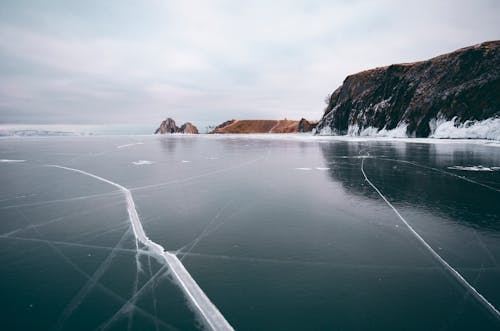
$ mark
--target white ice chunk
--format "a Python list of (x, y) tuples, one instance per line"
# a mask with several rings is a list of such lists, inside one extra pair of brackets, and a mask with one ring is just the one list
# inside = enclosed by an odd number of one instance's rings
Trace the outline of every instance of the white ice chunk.
[(448, 169), (466, 171), (487, 171), (485, 172), (499, 171), (500, 169), (500, 167), (486, 167), (481, 165), (475, 166), (460, 166), (456, 165), (458, 166), (452, 166), (448, 167)]
[(136, 143), (132, 143), (128, 144), (120, 145), (115, 148), (118, 148), (119, 149), (133, 146), (138, 145), (145, 144), (142, 142), (138, 142)]
[(22, 163), (26, 161), (27, 160), (23, 160), (7, 159), (0, 159), (0, 163)]
[(136, 161), (131, 162), (135, 165), (150, 165), (154, 163), (153, 161), (145, 160), (140, 160)]

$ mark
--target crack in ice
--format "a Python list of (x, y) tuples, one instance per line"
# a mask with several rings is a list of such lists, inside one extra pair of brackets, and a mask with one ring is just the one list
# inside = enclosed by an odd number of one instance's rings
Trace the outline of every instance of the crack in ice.
[(480, 182), (476, 181), (464, 176), (459, 175), (440, 169), (432, 167), (419, 164), (414, 162), (389, 158), (385, 158), (381, 157), (383, 158), (375, 158), (378, 160), (384, 160), (403, 163), (414, 165), (414, 166), (426, 169), (431, 170), (444, 174), (455, 177), (468, 182), (484, 187), (497, 192), (500, 192), (500, 189), (496, 188)]
[(455, 269), (449, 264), (421, 237), (390, 202), (387, 199), (382, 193), (368, 178), (364, 170), (364, 159), (369, 157), (369, 155), (362, 158), (361, 165), (361, 171), (366, 181), (378, 194), (394, 212), (416, 238), (446, 270), (488, 310), (498, 320), (500, 320), (500, 312), (482, 295)]
[(91, 291), (101, 278), (108, 269), (112, 261), (121, 247), (126, 238), (129, 236), (129, 231), (126, 231), (122, 236), (118, 243), (113, 248), (110, 253), (106, 258), (95, 271), (85, 284), (73, 298), (63, 311), (59, 317), (53, 329), (56, 330), (61, 330), (64, 326), (66, 322), (72, 315)]
[[(95, 277), (93, 276), (91, 277), (70, 259), (58, 248), (54, 245), (52, 241), (43, 239), (42, 234), (39, 230), (35, 228), (35, 232), (40, 236), (40, 241), (44, 241), (49, 247), (76, 271), (81, 274), (85, 277), (91, 282)], [(140, 313), (147, 317), (152, 319), (156, 322), (161, 324), (170, 329), (176, 329), (171, 326), (158, 319), (158, 318), (145, 311), (141, 308), (135, 305), (135, 303), (131, 303), (132, 307), (136, 309)], [(127, 302), (127, 304), (131, 304), (130, 303), (101, 284), (96, 280), (95, 284), (108, 295), (123, 302)], [(29, 223), (32, 223), (20, 209), (15, 210)]]
[(57, 165), (48, 165), (48, 166), (79, 173), (88, 176), (117, 187), (124, 194), (127, 204), (127, 210), (135, 238), (138, 240), (157, 256), (161, 257), (170, 270), (173, 278), (179, 286), (202, 319), (205, 324), (212, 330), (234, 330), (217, 308), (210, 300), (185, 268), (177, 256), (164, 250), (162, 246), (148, 238), (143, 228), (130, 190), (123, 186), (109, 180), (81, 170)]

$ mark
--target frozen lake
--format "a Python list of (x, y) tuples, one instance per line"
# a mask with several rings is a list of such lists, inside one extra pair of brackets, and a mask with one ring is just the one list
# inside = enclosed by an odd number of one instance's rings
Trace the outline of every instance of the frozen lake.
[(22, 138), (0, 138), (0, 325), (3, 330), (187, 330), (232, 328), (242, 330), (496, 330), (500, 328), (500, 146), (494, 143), (325, 138), (302, 136), (134, 136)]

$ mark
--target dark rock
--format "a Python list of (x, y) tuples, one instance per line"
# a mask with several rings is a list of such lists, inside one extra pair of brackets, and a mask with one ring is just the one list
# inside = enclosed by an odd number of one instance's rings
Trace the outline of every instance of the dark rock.
[(237, 120), (233, 119), (224, 122), (216, 126), (210, 133), (215, 133), (221, 129), (222, 129), (232, 124)]
[(447, 120), (455, 119), (456, 125), (469, 121), (477, 121), (500, 116), (500, 41), (492, 41), (465, 48), (421, 62), (393, 65), (361, 72), (347, 77), (341, 86), (332, 93), (323, 117), (317, 126), (316, 132), (329, 132), (333, 134), (358, 134), (362, 130), (369, 127), (390, 130), (400, 126), (406, 126), (406, 135), (412, 137), (426, 137), (432, 134), (432, 120), (438, 119)]
[(305, 119), (306, 118), (301, 118), (301, 119), (298, 124), (298, 132), (310, 132), (316, 127), (317, 123), (318, 122), (310, 122)]

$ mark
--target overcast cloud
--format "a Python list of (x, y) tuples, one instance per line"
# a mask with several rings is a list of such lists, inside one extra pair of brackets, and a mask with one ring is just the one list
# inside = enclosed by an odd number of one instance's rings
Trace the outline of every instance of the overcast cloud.
[(324, 107), (324, 97), (338, 87), (347, 75), (373, 67), (425, 59), (466, 46), (489, 40), (500, 39), (500, 1), (258, 1), (166, 1), (154, 0), (132, 1), (123, 0), (109, 1), (47, 1), (1, 0), (0, 5), (0, 123), (85, 124), (156, 124), (168, 115), (182, 122), (217, 123), (230, 118), (248, 119), (253, 118), (277, 119), (285, 117), (319, 119)]

